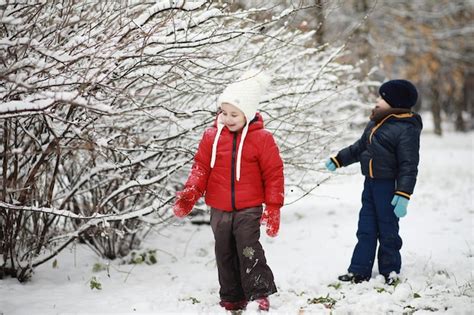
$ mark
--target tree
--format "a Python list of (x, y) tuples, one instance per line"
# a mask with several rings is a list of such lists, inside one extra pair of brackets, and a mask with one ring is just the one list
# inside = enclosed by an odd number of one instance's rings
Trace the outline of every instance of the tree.
[[(472, 21), (474, 10), (471, 2), (462, 0), (456, 1), (429, 1), (425, 0), (411, 1), (400, 0), (396, 1), (379, 1), (359, 1), (353, 2), (356, 7), (363, 4), (366, 9), (369, 5), (373, 8), (368, 15), (363, 27), (359, 28), (366, 37), (370, 46), (368, 51), (379, 58), (373, 60), (367, 59), (370, 66), (376, 66), (381, 65), (382, 77), (393, 78), (404, 77), (414, 81), (420, 91), (422, 101), (421, 108), (432, 111), (435, 126), (435, 133), (442, 134), (441, 124), (443, 113), (453, 118), (455, 129), (461, 131), (466, 130), (463, 115), (467, 110), (463, 92), (468, 74), (473, 70), (473, 42), (465, 39), (473, 32)], [(350, 51), (354, 46), (367, 47), (360, 40), (349, 46)], [(343, 11), (346, 16), (351, 12)], [(338, 22), (331, 19), (331, 23)]]
[(81, 239), (100, 255), (111, 259), (122, 256), (138, 246), (152, 225), (169, 223), (172, 217), (169, 209), (176, 190), (182, 184), (203, 130), (213, 122), (217, 109), (213, 104), (225, 85), (234, 80), (246, 69), (253, 67), (264, 69), (273, 75), (273, 86), (262, 108), (268, 126), (275, 134), (285, 160), (289, 187), (302, 196), (326, 178), (316, 163), (331, 147), (331, 140), (343, 130), (332, 128), (351, 115), (346, 110), (362, 104), (356, 88), (365, 84), (353, 79), (358, 69), (336, 63), (335, 59), (342, 53), (342, 47), (328, 47), (325, 51), (305, 46), (312, 34), (289, 30), (283, 22), (297, 12), (297, 8), (278, 13), (268, 20), (257, 19), (260, 9), (229, 11), (225, 6), (208, 1), (161, 1), (154, 4), (113, 2), (53, 1), (43, 3), (25, 2), (1, 4), (4, 14), (1, 32), (0, 52), (2, 56), (0, 117), (2, 145), (2, 192), (0, 204), (1, 272), (25, 281), (30, 277), (33, 268), (47, 261), (77, 239)]

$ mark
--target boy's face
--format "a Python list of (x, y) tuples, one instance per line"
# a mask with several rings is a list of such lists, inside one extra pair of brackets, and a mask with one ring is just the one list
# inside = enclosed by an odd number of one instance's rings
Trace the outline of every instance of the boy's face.
[(379, 97), (375, 106), (375, 110), (382, 110), (389, 109), (392, 107), (381, 97)]
[(239, 109), (235, 106), (229, 103), (222, 103), (221, 106), (222, 116), (222, 120), (224, 124), (231, 132), (235, 132), (240, 130), (245, 126), (246, 120), (244, 113)]

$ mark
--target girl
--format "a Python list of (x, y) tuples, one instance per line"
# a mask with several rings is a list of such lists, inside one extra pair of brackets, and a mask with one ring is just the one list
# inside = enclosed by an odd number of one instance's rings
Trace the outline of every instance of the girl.
[(183, 190), (178, 192), (173, 210), (176, 216), (182, 218), (189, 214), (197, 200), (205, 193), (205, 203), (211, 207), (211, 225), (215, 240), (215, 250), (220, 288), (221, 306), (228, 310), (244, 309), (249, 301), (257, 301), (260, 310), (268, 311), (270, 306), (268, 296), (277, 291), (272, 271), (267, 264), (263, 249), (259, 241), (260, 235), (260, 224), (266, 224), (266, 233), (273, 238), (278, 234), (280, 222), (280, 209), (284, 202), (284, 186), (283, 163), (277, 146), (271, 133), (265, 129), (262, 117), (257, 111), (257, 107), (269, 81), (268, 77), (262, 73), (252, 71), (246, 73), (242, 78), (226, 87), (218, 101), (220, 111), (213, 126), (205, 131), (197, 151), (191, 172)]

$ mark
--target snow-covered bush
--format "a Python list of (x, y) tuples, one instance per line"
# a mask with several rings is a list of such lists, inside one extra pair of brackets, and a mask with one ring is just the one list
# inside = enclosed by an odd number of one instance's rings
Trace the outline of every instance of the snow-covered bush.
[(33, 268), (45, 262), (79, 237), (101, 255), (110, 258), (122, 257), (138, 246), (149, 225), (167, 223), (171, 218), (170, 206), (177, 188), (182, 184), (202, 132), (215, 118), (217, 97), (225, 86), (249, 68), (261, 68), (273, 76), (272, 86), (261, 108), (268, 129), (274, 131), (286, 164), (287, 184), (303, 194), (325, 177), (318, 172), (320, 159), (337, 135), (337, 125), (361, 104), (356, 88), (361, 84), (351, 78), (357, 69), (335, 62), (344, 52), (342, 47), (308, 47), (311, 34), (289, 29), (284, 24), (294, 11), (289, 9), (267, 20), (261, 20), (258, 13), (266, 9), (256, 9), (232, 12), (211, 1), (157, 1), (153, 4), (140, 1), (26, 1), (0, 2), (2, 23), (0, 44), (1, 64), (0, 106), (2, 173), (0, 212), (0, 272), (16, 276), (21, 281), (28, 279)]

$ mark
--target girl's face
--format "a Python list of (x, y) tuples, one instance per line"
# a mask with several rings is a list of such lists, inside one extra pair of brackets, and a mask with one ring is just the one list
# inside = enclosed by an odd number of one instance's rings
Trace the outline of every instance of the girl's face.
[(389, 109), (392, 107), (381, 97), (380, 96), (377, 100), (376, 107), (375, 105), (375, 110), (384, 110)]
[(222, 121), (227, 128), (232, 132), (235, 132), (240, 130), (244, 127), (246, 123), (246, 119), (244, 113), (239, 109), (233, 105), (229, 103), (222, 103), (221, 106), (222, 117)]

